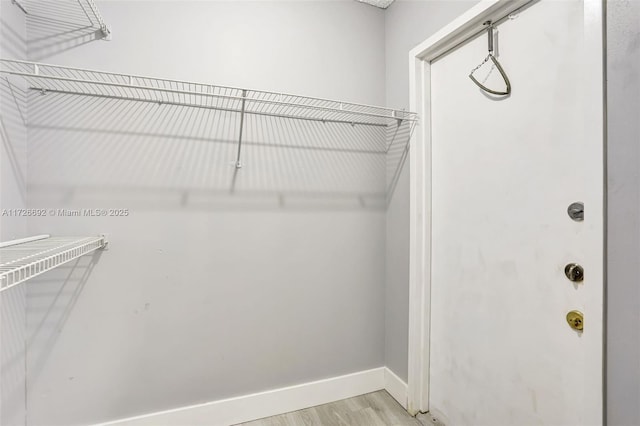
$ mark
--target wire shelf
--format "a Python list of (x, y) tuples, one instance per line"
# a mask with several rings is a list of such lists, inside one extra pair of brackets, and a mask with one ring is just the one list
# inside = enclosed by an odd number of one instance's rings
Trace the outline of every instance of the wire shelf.
[(23, 77), (31, 90), (36, 90), (46, 96), (47, 92), (176, 105), (189, 107), (213, 109), (238, 113), (281, 117), (294, 119), (362, 125), (390, 126), (404, 120), (417, 121), (416, 113), (374, 106), (287, 94), (157, 78), (106, 72), (14, 60), (0, 59), (0, 73), (9, 74)]
[[(83, 0), (87, 5), (89, 10), (91, 11), (91, 15), (95, 18), (99, 27), (102, 32), (104, 38), (110, 39), (111, 35), (110, 29), (105, 22), (98, 8), (93, 0)], [(90, 21), (93, 20), (89, 17)], [(90, 16), (89, 14), (86, 15)]]
[(27, 0), (10, 0), (16, 6), (32, 20), (40, 20), (45, 19), (54, 22), (58, 25), (64, 24), (69, 25), (74, 24), (77, 26), (90, 26), (101, 31), (101, 38), (110, 40), (111, 32), (109, 27), (105, 22), (94, 0), (82, 0), (68, 1), (65, 3), (58, 1), (51, 4), (34, 2)]
[(104, 236), (88, 237), (54, 237), (42, 236), (29, 239), (25, 242), (18, 241), (14, 244), (5, 243), (0, 249), (0, 292), (8, 289), (34, 277), (44, 273), (72, 260), (106, 246), (106, 240)]

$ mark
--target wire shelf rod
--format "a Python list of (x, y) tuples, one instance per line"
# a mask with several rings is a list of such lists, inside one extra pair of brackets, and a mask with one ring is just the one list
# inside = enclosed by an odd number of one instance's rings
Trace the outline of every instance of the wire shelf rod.
[(23, 13), (28, 15), (29, 14), (27, 10), (25, 8), (20, 1), (16, 0), (11, 0), (11, 3), (19, 8)]
[[(257, 95), (261, 95), (265, 98), (252, 97), (246, 98), (254, 102), (268, 103), (302, 108), (355, 113), (362, 115), (384, 118), (393, 118), (417, 121), (417, 115), (411, 112), (396, 110), (391, 108), (331, 100), (323, 98), (314, 98), (289, 94), (280, 92), (273, 92), (245, 89), (229, 86), (225, 86), (149, 77), (131, 74), (126, 74), (45, 64), (18, 60), (0, 60), (1, 62), (26, 65), (41, 69), (47, 67), (57, 70), (66, 70), (71, 72), (95, 74), (105, 78), (107, 76), (125, 79), (129, 82), (136, 80), (152, 82), (153, 86), (145, 86), (104, 81), (80, 79), (72, 79), (68, 77), (70, 82), (74, 81), (82, 84), (111, 85), (134, 90), (153, 90), (169, 93), (199, 96), (210, 95), (223, 98), (241, 100), (242, 96), (222, 95), (206, 92), (196, 92), (187, 90), (167, 89), (159, 86), (161, 84), (168, 84), (175, 87), (182, 85), (206, 87), (219, 90), (226, 90), (239, 91), (246, 90)], [(47, 78), (60, 80), (61, 77), (46, 75), (36, 71), (32, 74), (11, 70), (2, 70), (1, 72), (28, 77)], [(319, 102), (330, 103), (335, 106), (330, 107), (313, 104)], [(385, 114), (368, 112), (362, 109), (374, 109)], [(299, 102), (284, 101), (285, 97)], [(268, 96), (276, 98), (267, 100)]]
[(13, 240), (5, 242), (0, 242), (0, 248), (3, 248), (16, 245), (34, 241), (36, 241), (48, 238), (51, 236), (48, 234), (42, 234), (44, 235), (39, 235), (31, 237), (22, 238), (22, 239)]
[[(30, 78), (43, 79), (47, 79), (57, 81), (73, 82), (83, 84), (88, 84), (140, 90), (145, 90), (153, 92), (158, 92), (206, 97), (250, 102), (254, 103), (287, 106), (298, 108), (325, 111), (336, 111), (335, 108), (314, 105), (298, 104), (290, 102), (282, 102), (256, 98), (228, 95), (222, 95), (180, 90), (160, 88), (153, 88), (142, 86), (108, 82), (97, 82), (89, 80), (79, 79), (66, 77), (50, 76), (40, 74), (36, 75), (25, 73), (1, 70), (0, 73), (6, 73)], [(396, 118), (395, 115), (385, 115), (358, 111), (342, 110), (338, 110), (343, 113), (349, 113), (364, 116), (382, 118)], [(94, 94), (88, 94), (80, 92), (65, 91), (69, 93), (85, 94), (91, 96)], [(42, 91), (54, 91), (46, 88), (41, 88)], [(411, 121), (415, 121), (415, 118), (402, 118)]]
[[(190, 103), (185, 103), (169, 101), (138, 98), (122, 96), (83, 93), (53, 89), (45, 89), (38, 87), (30, 87), (29, 89), (37, 92), (54, 93), (76, 96), (81, 96), (120, 100), (136, 102), (151, 103), (161, 105), (170, 105), (187, 107), (211, 110), (216, 110), (224, 112), (241, 113), (241, 109), (237, 109), (203, 105)], [(346, 120), (326, 118), (316, 118), (292, 115), (293, 114), (281, 114), (265, 112), (245, 110), (245, 114), (263, 116), (309, 121), (328, 123), (334, 123), (356, 125), (361, 125), (383, 127), (387, 127), (387, 124), (369, 122), (354, 120)]]

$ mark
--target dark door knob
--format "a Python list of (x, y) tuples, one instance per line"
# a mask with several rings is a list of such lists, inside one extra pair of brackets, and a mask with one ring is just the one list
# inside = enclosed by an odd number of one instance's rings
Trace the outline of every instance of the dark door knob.
[(584, 271), (583, 267), (575, 263), (570, 263), (565, 266), (565, 274), (568, 279), (574, 282), (579, 282), (583, 281), (584, 275)]

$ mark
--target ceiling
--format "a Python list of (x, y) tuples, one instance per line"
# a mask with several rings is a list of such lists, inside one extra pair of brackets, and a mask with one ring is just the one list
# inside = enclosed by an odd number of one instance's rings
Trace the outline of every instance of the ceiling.
[(372, 5), (380, 8), (385, 9), (390, 6), (393, 1), (395, 0), (358, 0), (358, 1)]

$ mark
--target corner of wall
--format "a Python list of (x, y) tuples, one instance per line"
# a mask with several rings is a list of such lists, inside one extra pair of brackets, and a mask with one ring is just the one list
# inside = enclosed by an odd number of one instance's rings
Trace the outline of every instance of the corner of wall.
[[(4, 211), (0, 217), (0, 241), (24, 237), (27, 229), (25, 217), (4, 212), (26, 207), (26, 125), (24, 121), (24, 89), (4, 76), (0, 80), (0, 211)], [(26, 425), (26, 355), (25, 351), (26, 333), (26, 294), (23, 287), (17, 286), (0, 293), (0, 425)], [(0, 31), (3, 36), (0, 40), (0, 58), (26, 59), (26, 18), (22, 11), (8, 0), (0, 0)]]

